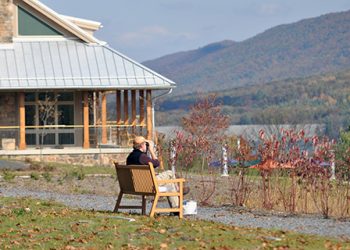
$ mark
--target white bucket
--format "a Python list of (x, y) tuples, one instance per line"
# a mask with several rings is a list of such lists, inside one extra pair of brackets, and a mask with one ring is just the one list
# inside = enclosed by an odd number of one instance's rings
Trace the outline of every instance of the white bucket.
[(193, 215), (197, 214), (197, 202), (192, 200), (187, 201), (186, 199), (183, 203), (183, 214), (186, 215)]

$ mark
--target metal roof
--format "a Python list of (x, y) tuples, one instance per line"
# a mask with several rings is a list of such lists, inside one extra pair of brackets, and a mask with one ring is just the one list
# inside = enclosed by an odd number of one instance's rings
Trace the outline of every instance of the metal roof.
[(175, 83), (166, 78), (105, 45), (97, 44), (88, 44), (73, 40), (65, 40), (31, 41), (15, 41), (9, 45), (0, 45), (0, 90), (67, 89), (143, 89), (167, 89), (175, 87)]

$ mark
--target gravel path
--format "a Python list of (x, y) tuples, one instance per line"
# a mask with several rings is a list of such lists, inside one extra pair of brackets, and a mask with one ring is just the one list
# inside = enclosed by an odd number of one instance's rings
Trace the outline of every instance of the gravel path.
[[(220, 207), (216, 208), (210, 207), (198, 207), (198, 214), (190, 216), (187, 218), (210, 220), (236, 226), (258, 228), (271, 228), (289, 231), (294, 231), (303, 233), (327, 236), (343, 237), (350, 238), (350, 221), (344, 221), (329, 219), (323, 219), (318, 217), (306, 216), (299, 217), (295, 216), (287, 216), (269, 215), (250, 212), (231, 207)], [(46, 200), (53, 200), (74, 208), (79, 208), (91, 210), (109, 211), (113, 209), (115, 202), (115, 197), (109, 196), (87, 195), (70, 195), (51, 192), (35, 191), (31, 191), (21, 188), (12, 188), (0, 187), (0, 196), (11, 197), (29, 197)], [(150, 208), (150, 204), (148, 204), (148, 212)]]

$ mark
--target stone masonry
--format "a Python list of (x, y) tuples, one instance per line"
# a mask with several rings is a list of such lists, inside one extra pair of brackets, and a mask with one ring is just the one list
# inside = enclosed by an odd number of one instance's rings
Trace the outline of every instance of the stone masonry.
[(14, 155), (6, 155), (0, 156), (4, 159), (24, 161), (47, 162), (56, 162), (69, 164), (73, 165), (88, 166), (107, 166), (114, 167), (113, 162), (118, 162), (122, 164), (125, 164), (128, 153), (103, 154), (85, 153), (87, 154), (71, 154), (61, 155), (63, 154), (55, 155)]
[(0, 0), (0, 43), (10, 43), (12, 42), (13, 30), (13, 15), (12, 11), (13, 7), (12, 0)]
[[(11, 93), (5, 92), (7, 93), (0, 93), (0, 127), (18, 126), (17, 125), (18, 120), (17, 113), (16, 95), (15, 93)], [(18, 133), (18, 129), (10, 128), (0, 128), (0, 145), (3, 138), (12, 138), (12, 139), (16, 138), (16, 137)]]

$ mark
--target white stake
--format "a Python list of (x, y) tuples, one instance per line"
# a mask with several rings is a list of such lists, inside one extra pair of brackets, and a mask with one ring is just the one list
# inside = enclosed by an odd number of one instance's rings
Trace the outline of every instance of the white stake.
[(224, 177), (225, 177), (229, 176), (228, 171), (228, 167), (227, 160), (228, 162), (227, 155), (227, 145), (225, 144), (222, 148), (222, 162), (223, 172), (221, 176)]

